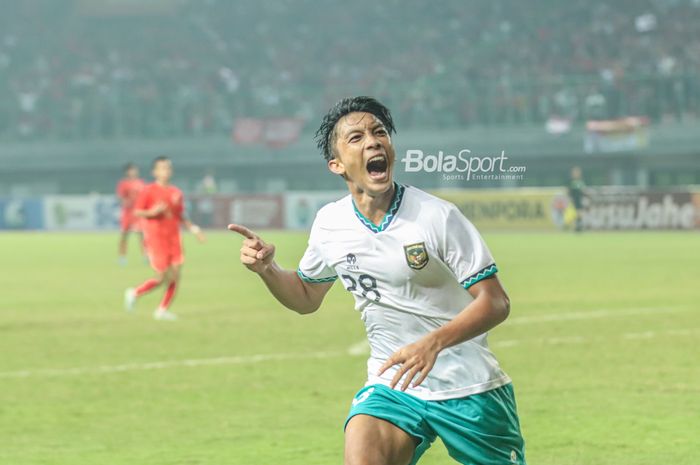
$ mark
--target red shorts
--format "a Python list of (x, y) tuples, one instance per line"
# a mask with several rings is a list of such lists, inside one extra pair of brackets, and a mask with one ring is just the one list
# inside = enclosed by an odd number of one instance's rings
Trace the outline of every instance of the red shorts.
[(170, 267), (183, 265), (184, 261), (184, 256), (180, 240), (164, 243), (159, 243), (154, 241), (153, 245), (149, 240), (146, 246), (147, 252), (151, 267), (158, 273), (163, 273)]
[(121, 232), (137, 231), (141, 231), (140, 224), (140, 218), (134, 215), (132, 210), (122, 210), (120, 221)]

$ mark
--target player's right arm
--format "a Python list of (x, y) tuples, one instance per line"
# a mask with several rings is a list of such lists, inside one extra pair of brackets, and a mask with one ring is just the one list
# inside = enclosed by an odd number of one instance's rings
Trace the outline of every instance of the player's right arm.
[(146, 218), (153, 218), (158, 216), (167, 210), (168, 206), (165, 202), (160, 202), (147, 209), (138, 209), (138, 208), (134, 210), (134, 215), (139, 217)]
[(295, 271), (282, 269), (274, 260), (275, 248), (273, 244), (265, 243), (259, 236), (243, 226), (235, 224), (230, 224), (228, 229), (241, 235), (245, 238), (241, 248), (240, 260), (248, 269), (257, 273), (261, 278), (275, 298), (286, 307), (300, 314), (307, 314), (315, 312), (320, 306), (326, 294), (333, 284), (332, 282), (322, 283), (308, 283), (302, 280)]
[(153, 218), (158, 216), (165, 212), (168, 208), (168, 206), (164, 201), (154, 202), (148, 188), (144, 188), (140, 193), (135, 202), (134, 207), (133, 214), (138, 217), (143, 218)]
[(117, 184), (116, 191), (116, 195), (119, 199), (122, 208), (124, 208), (127, 199), (126, 192), (126, 187), (124, 181), (122, 180)]

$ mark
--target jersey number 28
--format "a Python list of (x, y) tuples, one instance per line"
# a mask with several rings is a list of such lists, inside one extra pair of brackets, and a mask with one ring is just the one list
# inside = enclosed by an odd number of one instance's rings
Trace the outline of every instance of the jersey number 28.
[(357, 280), (352, 276), (344, 273), (341, 277), (345, 280), (347, 287), (346, 289), (351, 292), (357, 290), (358, 283), (362, 291), (362, 296), (369, 299), (368, 294), (373, 293), (373, 300), (378, 303), (381, 298), (381, 296), (377, 289), (377, 282), (375, 278), (367, 274), (360, 275)]

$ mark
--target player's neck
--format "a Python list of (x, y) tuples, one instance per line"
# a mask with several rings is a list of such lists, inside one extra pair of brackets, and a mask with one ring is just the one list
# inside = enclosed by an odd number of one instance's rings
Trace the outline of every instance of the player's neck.
[(350, 186), (350, 190), (355, 206), (363, 216), (376, 225), (380, 224), (390, 207), (395, 191), (395, 186), (392, 182), (391, 188), (379, 195), (371, 195), (355, 186)]
[(161, 186), (165, 186), (163, 187), (170, 185), (169, 180), (156, 180), (155, 183)]

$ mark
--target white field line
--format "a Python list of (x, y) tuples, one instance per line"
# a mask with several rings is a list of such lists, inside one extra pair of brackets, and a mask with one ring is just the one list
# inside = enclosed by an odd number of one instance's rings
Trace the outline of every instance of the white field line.
[[(88, 367), (24, 370), (0, 372), (0, 379), (40, 377), (55, 377), (156, 370), (180, 367), (196, 367), (205, 366), (251, 364), (272, 361), (322, 359), (369, 354), (369, 345), (365, 339), (354, 344), (344, 351), (329, 351), (294, 353), (258, 354), (243, 356), (233, 356), (198, 359), (173, 360)], [(604, 318), (610, 316), (673, 312), (682, 310), (682, 308), (641, 308), (635, 309), (611, 311), (605, 310), (564, 314), (521, 317), (509, 319), (509, 324), (523, 324), (540, 322), (565, 321), (598, 318)], [(575, 344), (588, 342), (592, 339), (577, 336), (537, 339), (519, 339), (496, 341), (491, 346), (501, 348), (517, 346), (523, 343), (535, 342), (547, 344)], [(677, 335), (692, 335), (700, 333), (700, 328), (690, 329), (661, 330), (622, 334), (621, 337), (628, 340), (653, 338), (658, 336)]]
[(92, 367), (86, 367), (54, 369), (22, 370), (18, 371), (0, 372), (0, 378), (56, 377), (61, 376), (73, 376), (91, 374), (103, 374), (136, 371), (144, 371), (180, 367), (193, 367), (219, 365), (251, 364), (270, 361), (313, 359), (321, 359), (346, 356), (347, 351), (337, 351), (333, 352), (282, 353), (274, 354), (261, 354), (245, 356), (236, 356), (199, 359), (192, 359), (135, 363), (116, 365), (107, 365)]
[[(510, 317), (503, 325), (515, 325), (552, 322), (565, 321), (570, 321), (605, 318), (616, 316), (625, 316), (645, 314), (650, 314), (669, 313), (683, 311), (685, 307), (655, 308), (647, 308), (643, 307), (618, 310), (612, 310), (604, 309), (585, 312), (581, 311), (557, 314), (536, 315), (517, 317)], [(369, 354), (369, 346), (367, 340), (362, 340), (353, 345), (348, 348), (349, 355), (364, 355)], [(585, 339), (577, 336), (567, 337), (544, 339), (537, 339), (549, 344), (576, 343), (581, 343), (586, 341)], [(509, 347), (519, 345), (524, 340), (503, 340), (491, 344), (492, 347)], [(632, 336), (628, 338), (633, 338), (636, 336)]]
[[(537, 338), (501, 340), (488, 343), (491, 348), (507, 348), (521, 345), (534, 343), (544, 345), (558, 345), (581, 344), (590, 342), (599, 339), (580, 336), (571, 336), (567, 337)], [(686, 336), (700, 334), (700, 327), (693, 329), (678, 329), (658, 331), (649, 331), (634, 333), (623, 333), (617, 337), (627, 340), (652, 339), (652, 338), (668, 336)], [(353, 356), (368, 355), (370, 350), (367, 341), (363, 340), (351, 346), (348, 350), (348, 354)]]
[[(580, 344), (591, 342), (595, 340), (606, 340), (602, 338), (593, 338), (587, 337), (574, 336), (570, 337), (544, 338), (535, 339), (533, 338), (528, 339), (496, 341), (490, 345), (498, 348), (511, 347), (519, 345), (523, 343), (538, 343), (548, 345)], [(626, 340), (652, 339), (657, 337), (676, 336), (687, 336), (700, 334), (700, 328), (692, 329), (679, 329), (656, 331), (648, 331), (633, 333), (623, 333), (617, 337)]]
[(357, 356), (369, 354), (369, 344), (366, 338), (352, 345), (347, 349), (348, 354), (351, 355)]
[(662, 314), (685, 311), (685, 307), (647, 308), (643, 307), (641, 308), (634, 308), (618, 310), (600, 310), (572, 312), (552, 314), (525, 316), (516, 316), (508, 318), (503, 325), (515, 325), (547, 322), (570, 321), (606, 318), (620, 316), (625, 316), (651, 314)]

